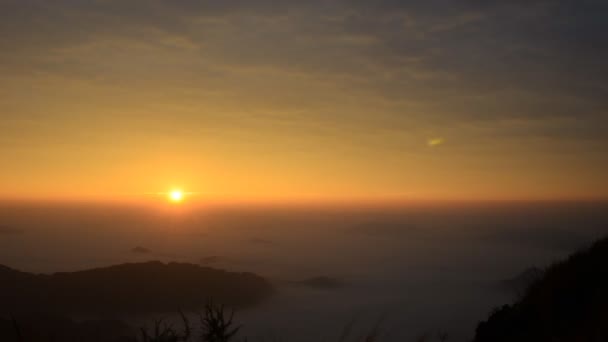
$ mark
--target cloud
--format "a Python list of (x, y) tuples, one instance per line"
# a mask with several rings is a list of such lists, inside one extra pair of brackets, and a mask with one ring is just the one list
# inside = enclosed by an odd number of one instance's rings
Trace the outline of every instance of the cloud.
[(440, 138), (432, 138), (427, 141), (427, 145), (430, 147), (435, 147), (444, 144), (445, 140), (446, 139)]
[[(409, 133), (400, 149), (428, 138), (419, 132), (440, 131), (451, 136), (454, 129), (471, 139), (458, 139), (459, 144), (480, 145), (479, 139), (511, 145), (523, 139), (549, 138), (557, 144), (578, 144), (581, 139), (607, 144), (608, 138), (599, 128), (608, 126), (608, 64), (608, 46), (605, 36), (608, 7), (604, 1), (537, 0), (533, 1), (457, 1), (354, 1), (196, 1), (190, 0), (80, 1), (0, 0), (0, 69), (6, 81), (0, 81), (0, 89), (27, 89), (35, 84), (33, 95), (52, 88), (41, 96), (55, 99), (89, 89), (89, 100), (102, 99), (99, 111), (147, 110), (141, 102), (156, 110), (177, 112), (161, 101), (177, 103), (184, 109), (176, 118), (204, 120), (204, 127), (234, 127), (241, 123), (256, 132), (260, 126), (269, 126), (268, 113), (281, 113), (272, 121), (319, 136), (370, 135), (372, 139), (385, 140), (386, 132)], [(55, 86), (49, 79), (68, 80), (75, 90)], [(137, 89), (128, 98), (119, 96), (124, 89)], [(219, 109), (204, 111), (200, 107)]]

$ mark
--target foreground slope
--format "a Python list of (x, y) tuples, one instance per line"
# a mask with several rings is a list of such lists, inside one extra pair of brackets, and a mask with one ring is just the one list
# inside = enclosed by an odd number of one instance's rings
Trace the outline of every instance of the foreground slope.
[(487, 321), (480, 323), (476, 332), (475, 342), (526, 341), (608, 341), (608, 237), (598, 241), (588, 249), (575, 254), (563, 262), (554, 265), (545, 271), (543, 276), (530, 287), (519, 301), (512, 305), (507, 305), (493, 312)]

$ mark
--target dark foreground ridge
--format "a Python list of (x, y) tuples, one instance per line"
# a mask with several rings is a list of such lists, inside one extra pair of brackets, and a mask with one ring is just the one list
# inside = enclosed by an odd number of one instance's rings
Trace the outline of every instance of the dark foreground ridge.
[(506, 305), (492, 313), (488, 320), (479, 324), (476, 333), (475, 342), (538, 341), (608, 341), (608, 237), (596, 242), (591, 248), (573, 255), (566, 260), (549, 267), (541, 278), (532, 284), (519, 301), (512, 305)]
[(236, 308), (254, 305), (273, 293), (272, 285), (263, 278), (251, 273), (237, 273), (186, 263), (164, 263), (153, 261), (142, 263), (131, 263), (82, 271), (47, 275), (22, 272), (0, 265), (0, 315), (18, 314), (24, 312), (48, 312), (65, 314), (134, 313), (174, 312), (179, 309), (188, 310), (198, 310), (210, 299)]

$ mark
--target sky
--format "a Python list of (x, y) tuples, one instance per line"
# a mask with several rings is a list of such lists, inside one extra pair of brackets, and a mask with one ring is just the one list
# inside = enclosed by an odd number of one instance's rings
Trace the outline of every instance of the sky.
[(0, 0), (0, 199), (115, 199), (140, 198), (177, 187), (207, 201), (494, 200), (583, 199), (608, 198), (608, 133), (608, 3), (600, 0), (487, 0), (335, 1), (205, 0)]

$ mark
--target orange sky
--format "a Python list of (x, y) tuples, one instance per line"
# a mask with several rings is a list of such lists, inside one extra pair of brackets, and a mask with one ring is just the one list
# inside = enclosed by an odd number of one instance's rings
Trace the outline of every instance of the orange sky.
[[(54, 6), (10, 4), (1, 14), (6, 38), (0, 39), (0, 199), (135, 199), (176, 187), (195, 192), (202, 201), (365, 201), (411, 199), (439, 200), (607, 198), (608, 186), (604, 174), (608, 165), (605, 98), (585, 89), (607, 81), (581, 66), (573, 76), (543, 59), (544, 54), (577, 62), (593, 62), (597, 55), (572, 52), (569, 46), (545, 45), (542, 37), (519, 34), (516, 27), (498, 29), (497, 21), (531, 8), (456, 8), (454, 13), (428, 14), (422, 5), (406, 9), (378, 6), (375, 20), (363, 15), (368, 9), (352, 4), (346, 7), (292, 6), (272, 10), (262, 5), (249, 8), (186, 9), (170, 2), (145, 5), (134, 13), (115, 0), (88, 6), (59, 1)], [(534, 22), (518, 17), (521, 25), (540, 25), (550, 33), (554, 22)], [(521, 55), (509, 54), (517, 47)], [(503, 39), (499, 49), (493, 44)]]

